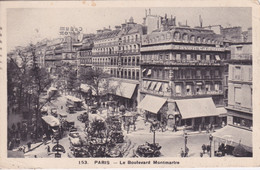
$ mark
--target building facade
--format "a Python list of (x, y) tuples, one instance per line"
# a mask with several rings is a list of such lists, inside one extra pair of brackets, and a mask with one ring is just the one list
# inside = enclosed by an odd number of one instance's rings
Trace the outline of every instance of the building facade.
[(241, 43), (233, 43), (231, 46), (231, 59), (229, 62), (229, 81), (228, 88), (229, 86), (228, 105), (226, 108), (228, 111), (228, 116), (227, 123), (231, 125), (236, 126), (252, 129), (253, 118), (252, 111), (252, 96), (253, 92), (252, 85), (252, 43), (250, 42), (243, 42)]
[[(179, 27), (170, 25), (154, 31), (150, 34), (144, 35), (142, 39), (141, 55), (142, 53), (141, 67), (142, 75), (140, 88), (141, 96), (144, 102), (141, 101), (139, 108), (144, 109), (152, 119), (157, 119), (161, 121), (168, 121), (168, 124), (184, 125), (191, 126), (196, 129), (200, 125), (204, 126), (210, 123), (217, 125), (220, 121), (216, 107), (224, 106), (224, 94), (223, 90), (224, 66), (223, 62), (227, 59), (230, 50), (224, 46), (221, 36), (215, 34), (213, 31), (201, 28)], [(158, 98), (153, 101), (160, 103), (161, 100), (161, 106), (154, 110), (149, 111), (149, 107), (145, 102), (147, 97), (148, 99), (152, 96)], [(192, 109), (187, 111), (189, 104)], [(151, 108), (155, 102), (150, 102)], [(166, 16), (163, 20), (167, 21)], [(206, 110), (202, 109), (207, 106)]]

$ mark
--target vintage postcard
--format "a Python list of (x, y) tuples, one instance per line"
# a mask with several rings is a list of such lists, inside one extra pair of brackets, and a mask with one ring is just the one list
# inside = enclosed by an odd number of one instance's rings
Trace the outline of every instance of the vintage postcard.
[(253, 167), (260, 166), (259, 151), (260, 147), (259, 82), (259, 32), (260, 10), (258, 1), (249, 0), (231, 1), (176, 1), (84, 1), (0, 1), (1, 46), (0, 69), (1, 82), (0, 87), (1, 102), (0, 107), (1, 126), (0, 131), (0, 168), (171, 168), (228, 167)]

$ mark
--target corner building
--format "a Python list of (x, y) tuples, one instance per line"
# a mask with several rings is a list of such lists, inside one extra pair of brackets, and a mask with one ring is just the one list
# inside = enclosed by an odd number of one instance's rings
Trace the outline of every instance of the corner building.
[(180, 126), (185, 125), (192, 127), (196, 131), (201, 124), (202, 128), (209, 124), (219, 125), (221, 121), (217, 107), (224, 106), (223, 100), (224, 96), (223, 87), (223, 82), (224, 66), (223, 62), (229, 57), (230, 50), (224, 46), (221, 36), (216, 34), (211, 30), (200, 28), (191, 28), (188, 26), (170, 26), (166, 28), (158, 29), (147, 35), (143, 35), (141, 51), (142, 58), (141, 63), (141, 70), (142, 74), (140, 87), (141, 101), (139, 108), (145, 111), (147, 120), (156, 119), (167, 124), (170, 128), (174, 125)]

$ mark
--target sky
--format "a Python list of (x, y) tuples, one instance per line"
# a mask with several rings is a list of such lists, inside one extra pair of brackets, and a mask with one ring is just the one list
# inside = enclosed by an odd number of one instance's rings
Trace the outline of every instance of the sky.
[[(120, 25), (133, 16), (135, 22), (141, 24), (145, 15), (145, 8), (141, 7), (139, 8), (12, 8), (7, 10), (7, 46), (8, 52), (18, 46), (25, 46), (32, 42), (34, 43), (38, 41), (46, 38), (50, 39), (59, 37), (59, 29), (63, 26), (68, 26), (83, 27), (83, 33), (96, 33), (96, 30), (111, 26), (114, 30), (114, 25)], [(151, 8), (151, 14), (156, 15), (165, 16), (165, 12), (169, 18), (171, 15), (176, 16), (177, 23), (180, 22), (185, 24), (187, 19), (188, 25), (192, 27), (199, 25), (199, 15), (201, 15), (203, 22), (203, 26), (212, 25), (221, 25), (224, 27), (241, 26), (243, 31), (247, 30), (247, 28), (252, 27), (251, 8), (241, 7), (223, 7), (219, 8), (213, 7), (197, 8), (177, 7), (179, 8), (171, 7), (167, 8)]]

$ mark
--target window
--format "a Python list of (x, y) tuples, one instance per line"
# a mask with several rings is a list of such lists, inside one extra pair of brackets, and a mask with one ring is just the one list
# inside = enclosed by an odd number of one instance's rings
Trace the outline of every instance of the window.
[(177, 85), (175, 86), (176, 94), (181, 94), (181, 89), (182, 91), (181, 85)]
[(206, 60), (209, 61), (210, 61), (210, 55), (206, 55)]
[(140, 62), (140, 57), (137, 57), (136, 65), (139, 66)]
[(201, 77), (201, 70), (196, 70), (196, 77)]
[(198, 85), (196, 87), (196, 91), (198, 94), (201, 90), (201, 87), (202, 86)]
[(191, 94), (191, 85), (186, 85), (186, 90), (187, 94)]
[(169, 60), (169, 55), (167, 53), (165, 56), (165, 60)]
[(234, 95), (235, 93), (234, 98), (236, 99), (234, 99), (236, 104), (240, 104), (239, 105), (241, 104), (242, 95), (242, 91), (240, 87), (235, 87), (234, 90)]
[(241, 72), (241, 67), (237, 66), (233, 68), (235, 69), (234, 73), (234, 79), (239, 80), (240, 80)]
[(197, 61), (201, 60), (201, 55), (197, 54), (196, 56), (196, 60), (199, 60)]
[(164, 70), (165, 74), (164, 72), (165, 76), (165, 79), (168, 80), (169, 78), (169, 70)]
[(132, 74), (132, 79), (135, 79), (135, 71), (133, 69)]
[(177, 61), (181, 61), (181, 54), (176, 54), (176, 59)]
[(215, 91), (219, 91), (219, 84), (215, 84), (214, 87), (215, 85)]
[(210, 84), (206, 84), (205, 87), (206, 92), (210, 91)]
[(191, 60), (191, 56), (192, 55), (188, 54), (185, 56), (187, 57), (187, 61), (190, 61)]
[(236, 47), (237, 51), (242, 51), (242, 46), (238, 46)]
[(215, 77), (219, 77), (219, 70), (215, 70)]
[(136, 74), (136, 79), (139, 80), (139, 71), (137, 69)]
[(175, 61), (176, 60), (175, 55), (175, 54), (170, 53), (170, 59), (171, 61)]

